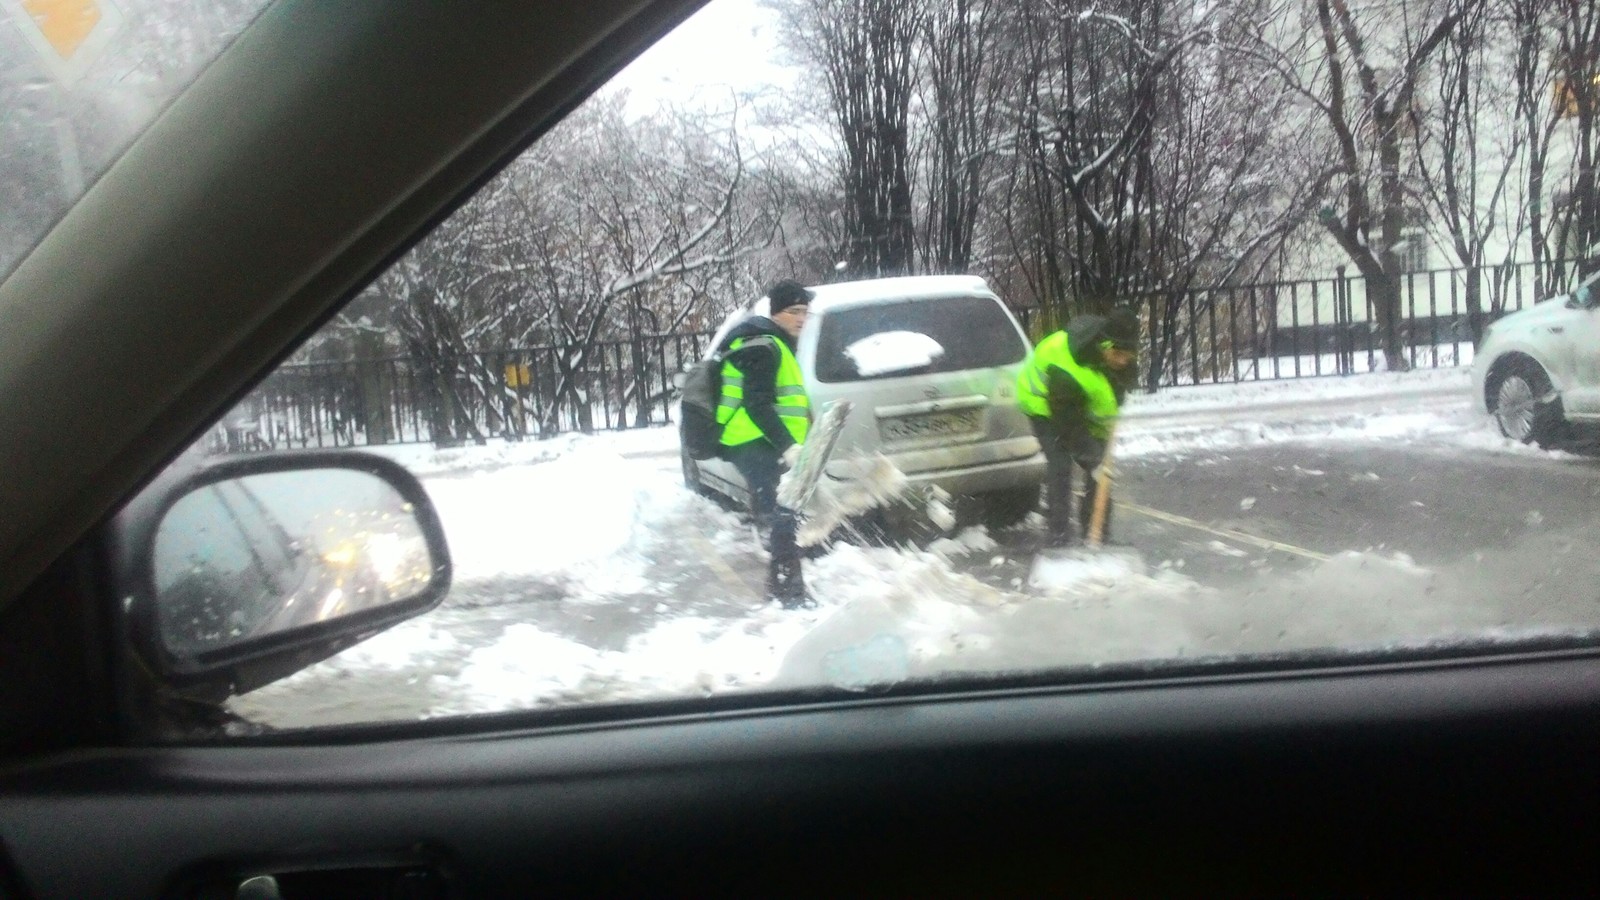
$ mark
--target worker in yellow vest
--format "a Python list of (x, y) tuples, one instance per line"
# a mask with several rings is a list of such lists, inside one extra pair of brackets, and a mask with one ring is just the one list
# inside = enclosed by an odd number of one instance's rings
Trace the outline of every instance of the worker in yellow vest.
[(810, 408), (800, 368), (795, 356), (796, 342), (806, 320), (813, 293), (795, 281), (782, 280), (767, 290), (768, 316), (753, 316), (736, 327), (725, 340), (721, 398), (716, 419), (723, 426), (720, 455), (738, 468), (749, 489), (758, 532), (764, 536), (770, 553), (766, 595), (788, 609), (813, 605), (805, 589), (796, 539), (796, 513), (777, 504), (777, 490), (782, 473), (793, 467), (810, 426)]
[[(1048, 335), (1037, 344), (1018, 376), (1018, 403), (1029, 418), (1046, 458), (1047, 546), (1069, 546), (1076, 540), (1071, 521), (1072, 469), (1075, 464), (1087, 473), (1087, 490), (1080, 516), (1080, 533), (1086, 533), (1097, 490), (1094, 470), (1102, 463), (1111, 427), (1119, 415), (1126, 390), (1126, 380), (1134, 371), (1139, 338), (1139, 320), (1133, 312), (1120, 309), (1106, 316), (1082, 315), (1072, 319), (1067, 329)], [(1109, 531), (1109, 508), (1105, 527)]]

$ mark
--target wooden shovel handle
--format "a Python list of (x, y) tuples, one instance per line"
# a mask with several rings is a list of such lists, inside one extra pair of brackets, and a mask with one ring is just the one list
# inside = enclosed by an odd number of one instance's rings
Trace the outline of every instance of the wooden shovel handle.
[(1102, 545), (1112, 483), (1111, 472), (1112, 451), (1116, 427), (1114, 422), (1108, 431), (1105, 448), (1099, 468), (1096, 482), (1097, 488), (1085, 543), (1090, 547), (1098, 547)]

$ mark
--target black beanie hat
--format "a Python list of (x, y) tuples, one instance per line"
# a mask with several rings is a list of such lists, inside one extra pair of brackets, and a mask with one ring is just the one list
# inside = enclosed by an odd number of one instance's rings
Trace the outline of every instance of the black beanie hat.
[(1103, 332), (1105, 339), (1110, 341), (1114, 348), (1137, 352), (1139, 345), (1140, 324), (1137, 314), (1130, 309), (1120, 308), (1112, 311), (1106, 317), (1107, 321)]
[(793, 306), (809, 304), (815, 294), (794, 280), (784, 279), (773, 284), (766, 292), (770, 307), (769, 314), (776, 314)]

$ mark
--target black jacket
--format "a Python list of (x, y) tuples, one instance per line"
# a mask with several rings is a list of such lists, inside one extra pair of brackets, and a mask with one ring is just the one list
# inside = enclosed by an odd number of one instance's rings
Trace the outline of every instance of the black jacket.
[[(743, 407), (766, 438), (780, 454), (796, 443), (776, 410), (776, 378), (781, 357), (773, 348), (762, 345), (742, 348), (726, 357), (743, 374)], [(734, 328), (722, 345), (723, 350), (735, 340), (760, 335), (772, 336), (787, 345), (792, 353), (796, 348), (795, 340), (768, 317), (752, 316)]]

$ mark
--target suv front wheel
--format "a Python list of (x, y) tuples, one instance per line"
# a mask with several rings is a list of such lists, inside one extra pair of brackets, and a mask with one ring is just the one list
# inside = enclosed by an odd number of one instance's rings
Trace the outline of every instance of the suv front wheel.
[(1551, 382), (1541, 366), (1529, 359), (1523, 359), (1508, 364), (1507, 369), (1488, 392), (1489, 409), (1504, 436), (1522, 442), (1548, 446), (1559, 440), (1564, 429), (1564, 411), (1560, 398), (1545, 399), (1551, 392)]

